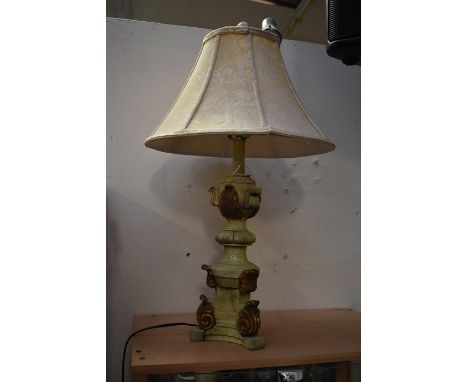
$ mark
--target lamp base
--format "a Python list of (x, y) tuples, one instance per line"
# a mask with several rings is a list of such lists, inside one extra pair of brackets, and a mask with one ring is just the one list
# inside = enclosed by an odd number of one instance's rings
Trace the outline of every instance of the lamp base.
[(214, 334), (217, 332), (212, 329), (210, 330), (205, 330), (199, 327), (192, 327), (190, 333), (190, 339), (192, 342), (213, 341), (221, 341), (235, 343), (242, 345), (247, 349), (252, 350), (256, 350), (264, 348), (265, 344), (265, 340), (264, 336), (258, 335), (251, 336), (247, 337), (239, 336), (240, 337), (220, 334)]
[(237, 278), (217, 277), (215, 271), (205, 264), (202, 268), (207, 271), (207, 282), (209, 286), (214, 287), (216, 291), (214, 299), (210, 300), (204, 295), (200, 295), (201, 303), (197, 311), (198, 328), (193, 328), (190, 335), (191, 341), (224, 341), (238, 344), (252, 350), (263, 348), (265, 343), (264, 337), (257, 334), (260, 327), (260, 312), (258, 308), (259, 301), (250, 299), (250, 291), (256, 287), (256, 279), (259, 273), (256, 268), (243, 271)]
[(202, 265), (202, 269), (207, 272), (206, 282), (209, 287), (215, 289), (215, 296), (210, 302), (205, 295), (200, 295), (201, 303), (197, 311), (197, 321), (204, 335), (194, 329), (191, 334), (191, 340), (196, 341), (223, 341), (235, 343), (242, 345), (248, 349), (259, 349), (264, 347), (265, 341), (263, 337), (258, 334), (261, 324), (260, 318), (259, 301), (250, 299), (250, 294), (257, 289), (257, 279), (259, 275), (259, 267), (248, 260), (246, 253), (246, 248), (254, 243), (256, 239), (254, 234), (247, 229), (246, 223), (247, 219), (254, 217), (259, 209), (261, 197), (261, 189), (257, 187), (253, 178), (245, 173), (245, 143), (246, 137), (236, 135), (233, 139), (233, 172), (225, 177), (218, 188), (210, 187), (212, 195), (211, 203), (219, 208), (222, 215), (227, 221), (225, 227), (216, 237), (216, 241), (224, 247), (224, 257), (213, 265)]

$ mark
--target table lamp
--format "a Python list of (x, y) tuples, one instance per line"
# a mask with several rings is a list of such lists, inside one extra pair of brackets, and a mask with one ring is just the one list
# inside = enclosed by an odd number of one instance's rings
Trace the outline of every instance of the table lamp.
[(211, 187), (211, 202), (227, 221), (223, 230), (216, 235), (216, 241), (224, 247), (224, 255), (216, 264), (200, 266), (207, 272), (206, 279), (207, 285), (214, 290), (214, 297), (210, 300), (204, 295), (200, 295), (201, 303), (196, 314), (199, 327), (193, 328), (190, 335), (191, 341), (226, 341), (240, 344), (251, 350), (264, 348), (266, 339), (258, 334), (260, 323), (259, 301), (251, 299), (251, 293), (256, 291), (260, 268), (248, 260), (245, 249), (256, 241), (255, 235), (247, 229), (246, 220), (255, 216), (259, 209), (262, 191), (245, 171), (245, 158), (288, 158), (319, 154), (332, 151), (335, 147), (317, 127), (305, 111), (289, 79), (280, 52), (281, 35), (270, 17), (262, 22), (262, 29), (251, 27), (245, 22), (215, 30), (206, 35), (196, 62), (186, 82), (174, 104), (161, 123), (145, 142), (146, 147), (165, 152), (178, 154), (217, 157), (232, 157), (232, 172), (223, 179), (218, 188)]

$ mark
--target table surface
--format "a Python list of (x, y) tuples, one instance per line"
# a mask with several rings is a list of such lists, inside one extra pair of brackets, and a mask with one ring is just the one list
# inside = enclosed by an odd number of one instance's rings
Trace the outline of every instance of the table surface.
[[(345, 362), (360, 360), (360, 313), (347, 309), (318, 309), (316, 310), (290, 310), (261, 312), (262, 325), (259, 334), (265, 336), (266, 344), (264, 349), (250, 351), (240, 345), (224, 342), (190, 342), (189, 337), (190, 328), (186, 326), (155, 329), (142, 332), (134, 337), (131, 355), (131, 366), (133, 375), (190, 372), (208, 372), (226, 370), (302, 365), (333, 362)], [(134, 315), (134, 331), (149, 326), (163, 323), (178, 322), (196, 323), (195, 314), (167, 314), (163, 315)]]

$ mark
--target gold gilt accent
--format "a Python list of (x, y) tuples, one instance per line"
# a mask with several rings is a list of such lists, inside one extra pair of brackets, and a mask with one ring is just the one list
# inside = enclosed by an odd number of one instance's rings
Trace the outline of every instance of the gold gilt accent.
[(211, 288), (216, 288), (217, 286), (216, 278), (215, 277), (212, 270), (208, 265), (205, 264), (201, 266), (201, 269), (207, 271), (207, 275), (206, 279), (207, 285)]
[(237, 191), (235, 187), (231, 184), (227, 184), (224, 188), (220, 195), (219, 208), (222, 214), (225, 218), (232, 219), (241, 219), (243, 216), (242, 212), (242, 207), (239, 201), (239, 196)]
[(216, 322), (213, 305), (210, 303), (205, 295), (201, 295), (200, 298), (202, 302), (199, 307), (196, 315), (198, 323), (201, 329), (207, 330), (212, 328), (215, 326)]
[(240, 333), (244, 336), (252, 336), (256, 335), (261, 325), (260, 316), (260, 312), (258, 308), (259, 302), (258, 300), (250, 300), (239, 313), (239, 318), (237, 323), (237, 327)]
[(249, 219), (255, 216), (259, 210), (262, 190), (258, 186), (257, 188), (254, 181), (250, 176), (243, 174), (233, 173), (223, 181), (219, 189), (214, 187), (210, 188), (210, 192), (212, 192), (212, 204), (218, 206), (219, 209), (223, 217), (227, 219)]
[(250, 293), (256, 290), (257, 288), (257, 279), (259, 275), (259, 270), (254, 269), (250, 269), (244, 271), (240, 274), (238, 287), (240, 294), (245, 294)]

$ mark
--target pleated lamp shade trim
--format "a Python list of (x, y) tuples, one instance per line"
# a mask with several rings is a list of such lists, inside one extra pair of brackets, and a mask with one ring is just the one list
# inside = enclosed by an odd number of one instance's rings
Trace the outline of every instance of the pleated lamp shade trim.
[(166, 152), (181, 154), (221, 157), (231, 156), (231, 146), (230, 135), (246, 135), (250, 137), (247, 142), (246, 156), (267, 158), (278, 157), (296, 157), (331, 152), (335, 147), (316, 126), (304, 109), (290, 81), (281, 57), (278, 38), (274, 34), (250, 27), (224, 27), (209, 33), (205, 38), (196, 62), (181, 92), (162, 122), (144, 144), (148, 147)]

